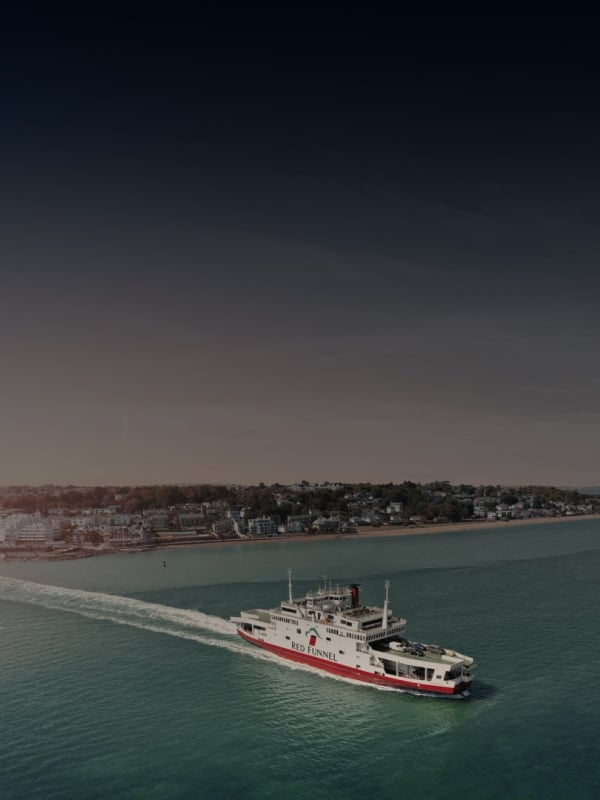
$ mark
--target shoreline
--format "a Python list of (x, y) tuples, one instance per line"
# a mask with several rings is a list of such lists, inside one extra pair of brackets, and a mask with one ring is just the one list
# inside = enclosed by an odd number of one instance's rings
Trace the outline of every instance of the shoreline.
[(0, 550), (0, 559), (8, 562), (53, 561), (63, 561), (108, 555), (125, 555), (156, 551), (254, 545), (282, 542), (312, 542), (354, 539), (369, 539), (429, 535), (478, 530), (489, 532), (500, 529), (545, 524), (556, 524), (586, 520), (600, 520), (600, 514), (487, 521), (464, 521), (456, 523), (440, 523), (418, 524), (409, 526), (361, 527), (357, 532), (351, 533), (334, 532), (323, 534), (285, 534), (276, 536), (247, 539), (224, 539), (193, 542), (187, 541), (179, 543), (172, 542), (117, 549), (100, 550), (83, 548), (60, 552), (37, 550), (18, 550), (8, 549)]
[(169, 544), (159, 545), (154, 549), (177, 549), (187, 546), (194, 548), (199, 547), (207, 547), (269, 543), (281, 541), (290, 542), (303, 542), (368, 538), (381, 538), (441, 534), (451, 532), (460, 532), (476, 530), (492, 530), (541, 524), (554, 524), (584, 520), (600, 520), (600, 514), (582, 515), (544, 518), (519, 519), (487, 521), (464, 521), (457, 523), (432, 523), (420, 525), (413, 527), (408, 526), (362, 527), (355, 533), (343, 533), (335, 532), (323, 534), (291, 534), (249, 539), (235, 539), (208, 541), (182, 545)]

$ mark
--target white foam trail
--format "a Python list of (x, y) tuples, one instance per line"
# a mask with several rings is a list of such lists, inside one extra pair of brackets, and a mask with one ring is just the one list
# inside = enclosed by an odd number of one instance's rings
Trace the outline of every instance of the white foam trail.
[(182, 627), (196, 628), (227, 635), (233, 635), (236, 631), (235, 625), (227, 620), (198, 611), (174, 607), (106, 593), (94, 592), (42, 584), (15, 579), (0, 577), (0, 598), (27, 603), (95, 618), (141, 627), (136, 622), (144, 623), (150, 620), (168, 624), (175, 624)]
[[(0, 576), (0, 599), (25, 603), (76, 614), (83, 617), (111, 622), (192, 641), (208, 646), (222, 648), (234, 653), (285, 666), (290, 669), (310, 673), (317, 676), (361, 687), (418, 696), (437, 697), (436, 695), (377, 686), (350, 678), (325, 672), (314, 667), (285, 659), (247, 643), (237, 637), (235, 624), (222, 618), (194, 610), (184, 609), (101, 592), (94, 592), (42, 584)], [(204, 632), (210, 632), (224, 638), (206, 636)]]

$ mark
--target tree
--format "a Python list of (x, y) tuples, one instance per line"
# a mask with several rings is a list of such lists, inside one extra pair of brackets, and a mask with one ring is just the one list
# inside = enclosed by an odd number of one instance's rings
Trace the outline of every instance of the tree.
[(179, 504), (184, 503), (186, 498), (180, 487), (176, 486), (160, 486), (156, 492), (156, 499), (157, 503), (160, 507), (165, 508)]

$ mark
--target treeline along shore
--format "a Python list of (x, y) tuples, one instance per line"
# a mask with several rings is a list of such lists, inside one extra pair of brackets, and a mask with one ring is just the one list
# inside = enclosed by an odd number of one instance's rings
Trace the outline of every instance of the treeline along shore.
[(571, 489), (534, 486), (519, 487), (456, 485), (443, 481), (421, 484), (410, 482), (381, 484), (301, 483), (248, 486), (194, 485), (170, 485), (131, 487), (15, 486), (0, 488), (0, 549), (7, 559), (53, 558), (78, 558), (105, 553), (138, 551), (166, 547), (259, 542), (282, 538), (301, 540), (330, 537), (407, 535), (438, 533), (453, 530), (502, 526), (511, 521), (523, 524), (600, 517), (600, 496)]

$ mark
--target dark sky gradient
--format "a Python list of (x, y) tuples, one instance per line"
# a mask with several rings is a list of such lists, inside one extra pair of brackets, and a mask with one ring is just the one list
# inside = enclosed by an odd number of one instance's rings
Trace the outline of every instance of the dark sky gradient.
[(2, 371), (0, 483), (138, 483), (142, 482), (444, 479), (473, 482), (597, 484), (600, 446), (599, 177), (598, 31), (591, 18), (520, 13), (484, 17), (463, 11), (421, 14), (299, 13), (286, 16), (209, 5), (194, 14), (102, 5), (4, 18), (0, 43), (2, 65), (0, 222)]

